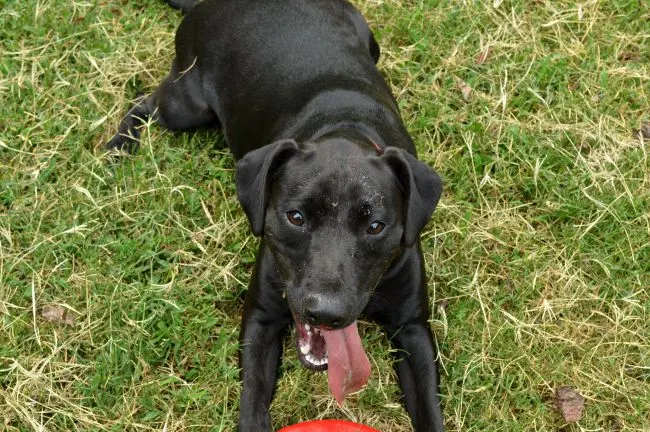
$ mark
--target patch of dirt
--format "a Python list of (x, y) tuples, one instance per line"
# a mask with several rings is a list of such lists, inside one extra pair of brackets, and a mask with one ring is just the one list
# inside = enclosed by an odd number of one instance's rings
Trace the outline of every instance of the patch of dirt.
[(75, 317), (67, 309), (60, 305), (49, 305), (44, 307), (41, 312), (41, 316), (47, 321), (52, 322), (58, 324), (73, 325), (75, 322)]
[(573, 388), (569, 386), (561, 386), (556, 389), (555, 394), (555, 402), (564, 419), (568, 423), (576, 422), (581, 419), (584, 408), (585, 398), (581, 395)]

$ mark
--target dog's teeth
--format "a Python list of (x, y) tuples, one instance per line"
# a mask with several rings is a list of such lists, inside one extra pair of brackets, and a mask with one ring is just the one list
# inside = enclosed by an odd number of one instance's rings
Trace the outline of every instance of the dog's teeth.
[[(314, 355), (307, 353), (302, 353), (305, 354), (305, 360), (315, 366), (320, 366), (328, 363), (328, 362), (327, 358), (317, 359)], [(302, 348), (301, 346), (301, 350), (302, 352)]]
[(300, 350), (303, 355), (307, 355), (311, 350), (311, 348), (309, 344), (305, 344), (300, 346)]
[(305, 326), (304, 326), (306, 331), (310, 331), (311, 328), (309, 324), (305, 324)]

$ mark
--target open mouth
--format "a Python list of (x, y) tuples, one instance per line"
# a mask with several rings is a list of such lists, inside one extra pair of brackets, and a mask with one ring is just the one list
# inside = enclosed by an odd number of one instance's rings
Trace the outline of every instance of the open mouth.
[(299, 359), (304, 366), (312, 370), (319, 371), (323, 371), (327, 369), (328, 365), (328, 360), (327, 345), (321, 329), (301, 322), (297, 317), (295, 319), (296, 345)]
[(296, 343), (299, 359), (304, 366), (315, 371), (328, 371), (328, 385), (337, 402), (341, 405), (348, 394), (358, 390), (366, 384), (371, 372), (368, 358), (363, 348), (361, 339), (358, 332), (356, 321), (342, 329), (330, 329), (307, 324), (294, 317), (295, 321)]

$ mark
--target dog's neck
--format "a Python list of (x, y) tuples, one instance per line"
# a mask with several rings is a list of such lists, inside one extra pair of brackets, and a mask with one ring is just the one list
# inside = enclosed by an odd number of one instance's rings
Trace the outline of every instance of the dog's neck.
[(371, 146), (378, 155), (383, 155), (385, 146), (383, 141), (376, 132), (360, 124), (349, 122), (351, 123), (344, 123), (328, 126), (315, 133), (311, 140), (316, 141), (329, 137), (337, 137), (346, 138), (358, 143)]

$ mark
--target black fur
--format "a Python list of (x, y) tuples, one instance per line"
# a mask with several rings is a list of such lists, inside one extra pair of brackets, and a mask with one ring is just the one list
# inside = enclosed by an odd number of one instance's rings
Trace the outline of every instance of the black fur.
[(110, 149), (136, 150), (140, 122), (152, 115), (165, 128), (178, 130), (209, 126), (220, 127), (237, 162), (237, 193), (255, 234), (262, 237), (255, 269), (246, 298), (241, 337), (242, 393), (240, 407), (240, 431), (271, 431), (269, 411), (282, 349), (282, 335), (294, 319), (342, 329), (363, 314), (383, 326), (396, 349), (396, 368), (407, 409), (416, 431), (443, 431), (435, 350), (430, 329), (426, 280), (419, 236), (434, 210), (443, 190), (439, 175), (416, 158), (415, 147), (404, 126), (394, 98), (375, 65), (379, 57), (379, 47), (361, 14), (345, 0), (209, 0), (195, 5), (194, 1), (166, 0), (187, 13), (176, 34), (176, 55), (170, 73), (153, 94), (139, 102), (125, 117), (116, 136), (107, 144)]

